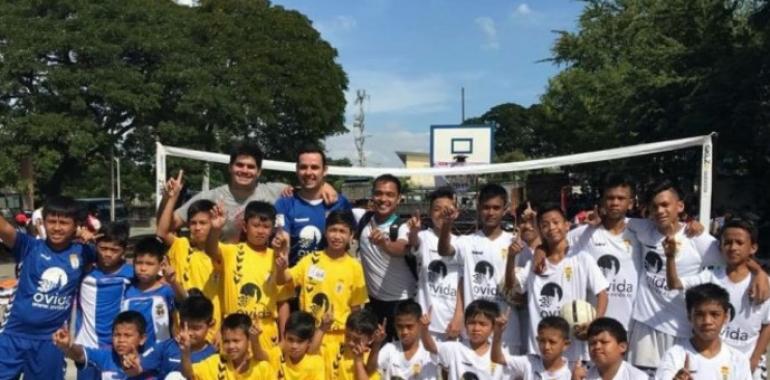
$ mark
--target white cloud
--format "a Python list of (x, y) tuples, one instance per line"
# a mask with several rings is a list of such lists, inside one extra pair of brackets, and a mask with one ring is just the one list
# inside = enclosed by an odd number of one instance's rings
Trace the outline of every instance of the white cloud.
[(485, 42), (482, 46), (482, 48), (495, 50), (499, 48), (499, 44), (495, 22), (494, 20), (489, 17), (477, 17), (474, 21), (483, 33), (485, 37)]
[(343, 15), (338, 15), (329, 20), (314, 22), (314, 27), (321, 34), (323, 38), (334, 43), (335, 46), (340, 43), (341, 38), (343, 35), (356, 29), (357, 25), (357, 20), (351, 16)]
[[(390, 125), (380, 130), (366, 130), (367, 138), (364, 145), (364, 149), (367, 161), (367, 166), (382, 167), (404, 167), (395, 152), (402, 151), (428, 152), (430, 132), (413, 132), (405, 130), (396, 125)], [(325, 142), (327, 152), (331, 158), (349, 158), (357, 166), (357, 152), (354, 142), (353, 132), (327, 138)]]
[(532, 13), (532, 11), (528, 4), (524, 3), (518, 5), (515, 10), (515, 13), (521, 15), (528, 15)]
[(357, 89), (365, 89), (370, 98), (365, 105), (365, 113), (383, 113), (394, 112), (418, 114), (436, 112), (446, 110), (449, 106), (450, 97), (456, 92), (445, 78), (436, 74), (430, 74), (423, 76), (408, 76), (387, 71), (365, 70), (349, 70), (350, 85), (346, 97), (348, 104), (348, 115), (352, 115), (355, 111), (353, 103)]

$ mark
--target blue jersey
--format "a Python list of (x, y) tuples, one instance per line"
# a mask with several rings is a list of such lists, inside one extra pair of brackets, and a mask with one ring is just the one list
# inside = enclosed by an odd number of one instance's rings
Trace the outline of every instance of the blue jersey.
[[(181, 371), (181, 351), (176, 341), (171, 339), (165, 341), (158, 343), (152, 348), (146, 351), (142, 356), (141, 361), (141, 365), (144, 370), (157, 375), (159, 378), (163, 378), (172, 371)], [(207, 344), (203, 349), (191, 353), (191, 360), (192, 364), (198, 363), (217, 353), (215, 347)]]
[(170, 285), (164, 283), (160, 287), (146, 291), (142, 291), (133, 285), (129, 286), (126, 292), (121, 308), (122, 311), (131, 310), (136, 311), (142, 314), (147, 324), (145, 347), (153, 347), (155, 343), (171, 338), (171, 314), (174, 309), (174, 293)]
[(16, 238), (12, 251), (14, 258), (20, 265), (20, 270), (17, 288), (3, 326), (2, 333), (30, 339), (50, 340), (53, 333), (68, 322), (74, 298), (85, 272), (86, 267), (94, 262), (96, 257), (94, 246), (73, 243), (63, 250), (57, 251), (48, 246), (45, 240), (38, 240), (26, 234), (16, 234)]
[(95, 368), (101, 372), (100, 377), (103, 380), (122, 380), (126, 379), (131, 380), (138, 380), (151, 379), (154, 377), (143, 374), (139, 376), (129, 377), (125, 374), (122, 368), (122, 360), (120, 356), (111, 349), (104, 349), (84, 348), (86, 360), (85, 366)]
[(77, 333), (75, 342), (85, 347), (97, 348), (111, 346), (112, 336), (112, 322), (121, 310), (121, 302), (134, 274), (132, 265), (125, 263), (115, 272), (106, 275), (100, 268), (95, 268), (85, 276), (81, 284), (78, 302), (76, 321), (76, 329)]
[(281, 197), (275, 204), (279, 222), (283, 220), (283, 227), (290, 236), (292, 245), (289, 256), (290, 266), (294, 266), (301, 258), (308, 254), (321, 249), (326, 245), (323, 236), (325, 228), (325, 219), (329, 212), (337, 210), (350, 210), (351, 206), (347, 198), (341, 195), (333, 205), (327, 206), (322, 200), (312, 201), (305, 200), (295, 193), (293, 197)]

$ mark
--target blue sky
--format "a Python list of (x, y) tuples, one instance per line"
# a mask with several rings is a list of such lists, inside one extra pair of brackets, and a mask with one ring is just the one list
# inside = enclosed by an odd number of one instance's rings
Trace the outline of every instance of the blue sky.
[[(457, 124), (461, 121), (460, 88), (466, 87), (466, 117), (478, 116), (497, 104), (512, 102), (527, 105), (537, 102), (551, 76), (560, 69), (551, 63), (538, 61), (550, 57), (550, 50), (556, 37), (552, 30), (575, 30), (583, 3), (573, 0), (486, 1), (432, 0), (352, 0), (330, 1), (308, 0), (273, 0), (274, 4), (299, 11), (308, 16), (324, 39), (338, 50), (338, 61), (346, 72), (350, 81), (347, 96), (346, 125), (351, 125), (355, 111), (353, 104), (356, 89), (366, 89), (370, 97), (366, 107), (366, 134), (371, 135), (364, 144), (369, 166), (401, 167), (401, 163), (394, 151), (428, 151), (430, 124)], [(326, 144), (330, 157), (356, 157), (352, 133), (328, 138)]]

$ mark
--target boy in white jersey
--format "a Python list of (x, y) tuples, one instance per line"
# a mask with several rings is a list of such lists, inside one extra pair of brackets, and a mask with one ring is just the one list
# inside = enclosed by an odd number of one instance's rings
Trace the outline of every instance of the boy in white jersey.
[[(687, 322), (686, 310), (681, 307), (684, 302), (682, 292), (669, 290), (666, 281), (666, 257), (662, 246), (667, 236), (672, 236), (677, 243), (676, 268), (679, 276), (685, 277), (698, 274), (703, 268), (711, 266), (723, 266), (724, 260), (720, 253), (718, 241), (706, 233), (690, 238), (685, 235), (683, 224), (678, 221), (685, 208), (680, 191), (671, 181), (665, 180), (652, 188), (648, 197), (650, 214), (653, 220), (630, 220), (628, 228), (635, 232), (644, 250), (643, 269), (636, 298), (630, 335), (629, 361), (637, 367), (649, 370), (657, 368), (663, 353), (675, 343), (676, 339), (690, 338), (691, 330)], [(752, 289), (755, 301), (767, 299), (768, 282), (766, 273), (755, 262), (749, 263), (754, 275)]]
[(717, 285), (708, 283), (696, 286), (686, 292), (686, 309), (693, 332), (692, 339), (676, 344), (666, 352), (655, 374), (655, 380), (747, 380), (752, 378), (748, 358), (741, 352), (723, 343), (720, 337), (720, 333), (728, 321), (730, 304), (729, 295), (726, 290)]
[[(519, 280), (521, 290), (529, 293), (527, 298), (530, 322), (529, 351), (533, 352), (537, 346), (535, 332), (540, 320), (547, 316), (559, 315), (562, 305), (574, 300), (587, 299), (589, 295), (595, 297), (595, 309), (598, 317), (604, 316), (607, 305), (607, 289), (609, 285), (593, 258), (586, 254), (575, 253), (574, 247), (569, 247), (566, 237), (570, 225), (561, 208), (551, 207), (544, 210), (538, 217), (538, 223), (543, 240), (542, 248), (546, 253), (545, 268), (541, 275), (535, 275), (531, 260), (520, 274), (523, 276)], [(587, 347), (584, 341), (579, 340), (572, 343), (566, 353), (567, 358), (572, 362), (588, 359)], [(578, 338), (584, 340), (587, 324), (576, 326), (575, 333)]]
[(593, 367), (587, 371), (579, 362), (573, 371), (573, 380), (648, 380), (650, 376), (623, 360), (628, 348), (627, 333), (623, 325), (615, 319), (603, 317), (593, 321), (588, 328), (589, 351)]
[[(448, 210), (440, 232), (438, 250), (443, 255), (448, 254), (452, 255), (456, 254), (464, 267), (462, 276), (463, 299), (466, 309), (473, 301), (483, 299), (497, 302), (501, 309), (510, 308), (498, 291), (503, 281), (509, 249), (515, 241), (514, 235), (501, 229), (501, 221), (507, 210), (507, 191), (499, 184), (487, 184), (480, 189), (478, 199), (478, 217), (482, 228), (474, 234), (457, 237), (452, 243), (450, 239), (453, 222), (458, 215)], [(521, 350), (521, 342), (518, 317), (515, 313), (510, 315), (510, 320), (503, 341), (504, 348), (511, 354), (518, 354)]]
[(411, 300), (406, 300), (397, 305), (395, 316), (395, 325), (399, 340), (385, 344), (382, 348), (378, 349), (378, 343), (376, 339), (372, 342), (369, 360), (376, 360), (380, 375), (383, 380), (398, 379), (408, 380), (417, 379), (433, 380), (437, 379), (437, 358), (426, 350), (421, 343), (421, 327), (420, 320), (422, 316), (422, 309), (419, 304)]
[(552, 380), (571, 380), (571, 374), (567, 359), (562, 356), (570, 343), (570, 328), (566, 320), (557, 316), (549, 316), (542, 319), (538, 325), (537, 337), (539, 354), (533, 354), (518, 356), (506, 356), (503, 352), (501, 342), (507, 320), (507, 316), (501, 316), (496, 319), (492, 347), (492, 361), (501, 365), (505, 366), (508, 374), (513, 378), (525, 380), (545, 379)]
[(770, 300), (758, 305), (752, 304), (748, 296), (749, 286), (752, 276), (747, 264), (757, 251), (758, 232), (753, 223), (740, 219), (727, 220), (722, 230), (721, 247), (726, 263), (726, 268), (716, 268), (703, 271), (697, 275), (679, 278), (674, 260), (676, 253), (676, 244), (672, 237), (666, 238), (667, 276), (668, 287), (672, 289), (688, 289), (704, 283), (713, 283), (721, 286), (727, 290), (730, 296), (729, 320), (726, 327), (722, 332), (722, 341), (749, 357), (754, 379), (766, 378), (765, 350), (770, 340)]
[(424, 348), (429, 352), (438, 355), (439, 365), (447, 369), (447, 380), (463, 380), (468, 379), (493, 380), (502, 379), (502, 367), (491, 360), (491, 347), (490, 338), (493, 332), (494, 322), (500, 316), (499, 305), (495, 302), (481, 299), (471, 302), (465, 310), (465, 327), (468, 338), (467, 343), (454, 341), (442, 342), (435, 342), (429, 332), (431, 310), (421, 317), (422, 331), (421, 337)]
[[(438, 341), (457, 339), (462, 331), (462, 312), (464, 305), (462, 299), (462, 291), (458, 292), (458, 281), (462, 272), (462, 264), (457, 255), (442, 255), (437, 251), (438, 245), (438, 234), (444, 221), (442, 215), (445, 209), (455, 209), (454, 194), (451, 188), (445, 187), (434, 191), (429, 195), (430, 207), (431, 228), (422, 230), (420, 216), (415, 214), (407, 223), (410, 229), (409, 238), (409, 244), (418, 260), (418, 290), (416, 298), (423, 310), (432, 307), (432, 317), (430, 331)], [(452, 235), (450, 239), (454, 240), (456, 236)]]

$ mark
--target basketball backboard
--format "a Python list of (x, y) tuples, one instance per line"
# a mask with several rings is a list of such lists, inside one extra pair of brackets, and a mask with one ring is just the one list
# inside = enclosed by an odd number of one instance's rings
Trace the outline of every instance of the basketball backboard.
[(432, 167), (440, 167), (453, 166), (464, 161), (467, 165), (491, 163), (494, 145), (493, 136), (493, 126), (489, 125), (433, 125), (431, 128), (430, 155)]

